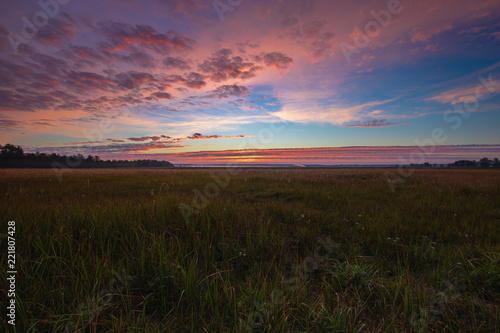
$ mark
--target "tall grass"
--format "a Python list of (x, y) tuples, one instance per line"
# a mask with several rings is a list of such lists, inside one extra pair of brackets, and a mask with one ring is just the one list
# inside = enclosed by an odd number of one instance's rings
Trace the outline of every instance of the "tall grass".
[[(2, 234), (9, 220), (16, 220), (17, 260), (17, 332), (108, 332), (127, 331), (160, 332), (387, 332), (500, 331), (500, 172), (496, 170), (419, 170), (391, 190), (384, 175), (385, 169), (274, 169), (242, 170), (201, 210), (185, 219), (179, 207), (181, 203), (191, 205), (195, 189), (201, 189), (212, 180), (209, 170), (75, 170), (65, 175), (61, 184), (50, 170), (0, 170)], [(6, 300), (6, 270), (0, 270), (2, 305)], [(3, 312), (1, 330), (12, 331)], [(6, 264), (6, 253), (2, 250), (1, 263)]]

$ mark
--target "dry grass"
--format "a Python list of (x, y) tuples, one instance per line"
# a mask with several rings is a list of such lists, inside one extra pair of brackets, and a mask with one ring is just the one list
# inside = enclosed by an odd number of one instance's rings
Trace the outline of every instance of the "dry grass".
[[(227, 169), (145, 169), (141, 170), (71, 170), (60, 184), (52, 170), (0, 170), (2, 204), (1, 212), (5, 222), (15, 219), (18, 261), (18, 331), (35, 332), (87, 331), (92, 332), (140, 331), (153, 332), (239, 332), (252, 331), (357, 332), (498, 331), (500, 296), (500, 169), (418, 169), (409, 177), (399, 178), (389, 186), (387, 173), (398, 174), (397, 169), (240, 169), (197, 209), (196, 193), (204, 193), (207, 184), (217, 184), (212, 175), (225, 179)], [(192, 208), (191, 214), (182, 214), (181, 203)], [(1, 296), (6, 297), (4, 281)], [(2, 251), (2, 264), (7, 256)], [(2, 281), (7, 277), (2, 269)]]

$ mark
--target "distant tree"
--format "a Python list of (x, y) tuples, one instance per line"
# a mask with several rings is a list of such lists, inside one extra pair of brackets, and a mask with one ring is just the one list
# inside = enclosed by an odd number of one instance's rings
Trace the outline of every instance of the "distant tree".
[(498, 158), (494, 158), (492, 166), (495, 167), (500, 167), (500, 162)]
[(455, 161), (455, 162), (448, 165), (448, 166), (455, 167), (477, 167), (477, 163), (474, 159), (473, 161), (467, 160), (458, 160), (460, 161)]
[(486, 157), (485, 157), (483, 158), (479, 161), (480, 168), (481, 167), (490, 167), (490, 166), (492, 163), (493, 162)]
[(6, 145), (1, 148), (1, 150), (0, 155), (4, 158), (20, 158), (24, 157), (24, 153), (23, 149), (19, 146), (15, 146), (11, 144), (7, 143)]
[[(10, 144), (4, 146), (0, 145), (0, 168), (10, 167), (11, 168), (23, 167), (46, 168), (51, 167), (54, 162), (66, 164), (70, 167), (74, 168), (83, 167), (95, 167), (99, 168), (106, 167), (128, 167), (132, 168), (137, 167), (175, 167), (170, 162), (154, 160), (136, 160), (132, 161), (128, 160), (109, 160), (103, 161), (97, 156), (88, 155), (87, 158), (80, 154), (69, 156), (61, 155), (54, 153), (48, 154), (36, 152), (37, 153), (25, 153), (21, 147)], [(85, 163), (81, 163), (83, 160)]]

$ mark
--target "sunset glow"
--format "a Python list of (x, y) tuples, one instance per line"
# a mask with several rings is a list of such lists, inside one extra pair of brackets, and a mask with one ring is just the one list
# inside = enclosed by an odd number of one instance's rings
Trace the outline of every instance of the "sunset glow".
[(491, 0), (396, 1), (254, 0), (183, 0), (111, 1), (43, 0), (39, 2), (25, 0), (6, 3), (0, 15), (0, 143), (20, 145), (28, 152), (97, 155), (104, 159), (159, 159), (178, 164), (235, 164), (361, 165), (365, 164), (448, 163), (458, 160), (500, 157), (500, 56), (500, 2)]

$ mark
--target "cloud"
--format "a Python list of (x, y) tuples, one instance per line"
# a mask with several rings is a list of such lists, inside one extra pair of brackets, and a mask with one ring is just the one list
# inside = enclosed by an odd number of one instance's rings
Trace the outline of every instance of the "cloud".
[(153, 136), (135, 137), (131, 137), (126, 139), (130, 141), (140, 142), (152, 140), (153, 141), (163, 140), (162, 139), (168, 140), (173, 139), (169, 136), (163, 135), (159, 135), (157, 136)]
[(256, 49), (260, 47), (260, 44), (257, 42), (253, 43), (246, 41), (248, 42), (241, 43), (243, 42), (237, 42), (236, 44), (238, 47), (238, 51), (241, 53), (247, 53), (247, 49)]
[(498, 32), (494, 32), (490, 34), (490, 36), (495, 38), (495, 40), (500, 41), (500, 31), (496, 31)]
[(326, 55), (333, 55), (333, 49), (334, 45), (332, 41), (336, 33), (327, 28), (327, 21), (317, 20), (315, 21), (311, 21), (302, 25), (295, 25), (288, 31), (288, 35), (291, 40), (295, 41), (304, 48), (305, 52), (309, 55), (311, 62), (317, 62), (323, 60)]
[(477, 34), (483, 30), (487, 29), (487, 26), (477, 26), (479, 27), (474, 27), (466, 29), (463, 29), (458, 32), (458, 34)]
[(107, 111), (135, 104), (146, 103), (160, 99), (172, 99), (173, 95), (165, 90), (176, 84), (187, 84), (192, 87), (197, 87), (202, 83), (194, 81), (199, 77), (192, 75), (188, 76), (189, 80), (178, 75), (152, 74), (142, 71), (130, 71), (118, 72), (107, 69), (100, 72), (90, 71), (74, 70), (69, 62), (73, 61), (81, 63), (86, 60), (90, 64), (103, 60), (99, 53), (95, 53), (93, 49), (75, 46), (58, 53), (70, 61), (38, 53), (29, 54), (28, 59), (20, 57), (18, 61), (0, 59), (0, 109), (5, 111), (70, 110)]
[[(204, 135), (200, 133), (195, 133), (190, 136), (180, 137), (175, 137), (164, 135), (156, 135), (137, 137), (130, 137), (123, 139), (113, 139), (109, 138), (103, 141), (95, 141), (75, 142), (64, 144), (67, 146), (77, 147), (83, 145), (88, 148), (97, 146), (90, 146), (92, 145), (113, 143), (109, 146), (113, 149), (117, 149), (122, 147), (121, 151), (126, 152), (125, 148), (134, 147), (137, 147), (127, 142), (128, 141), (142, 143), (139, 147), (148, 147), (148, 149), (158, 149), (163, 148), (167, 145), (172, 145), (181, 143), (188, 140), (200, 140), (223, 139), (233, 139), (238, 138), (252, 137), (254, 136), (235, 135), (237, 136)], [(154, 145), (149, 145), (149, 143), (158, 143)], [(121, 146), (114, 143), (123, 143)], [(104, 146), (100, 146), (100, 149), (104, 149)], [(10, 124), (7, 120), (6, 125)]]
[[(76, 63), (77, 62), (83, 63), (88, 66), (94, 66), (100, 63), (105, 63), (109, 60), (105, 56), (93, 48), (85, 46), (72, 46), (68, 48), (60, 50), (60, 54), (66, 58)], [(60, 67), (53, 63), (51, 65), (54, 67)], [(83, 67), (83, 64), (76, 66), (80, 68)]]
[[(70, 62), (63, 58), (58, 56), (64, 54), (62, 49), (59, 54), (54, 56), (36, 52), (30, 52), (29, 57), (30, 63), (24, 63), (29, 69), (29, 71), (34, 73), (41, 74), (45, 74), (55, 79), (63, 76), (67, 73), (72, 70)], [(18, 65), (23, 64), (21, 61), (16, 63), (12, 63), (11, 65)], [(78, 58), (74, 58), (73, 57), (74, 61), (80, 61), (84, 59)]]
[[(195, 133), (190, 136), (180, 137), (175, 138), (170, 136), (164, 135), (160, 135), (137, 137), (130, 137), (125, 140), (136, 142), (141, 142), (152, 141), (157, 142), (178, 143), (183, 142), (187, 140), (197, 140), (220, 139), (224, 139), (243, 138), (246, 136), (242, 135), (232, 136), (210, 135), (204, 135), (200, 133)], [(82, 143), (71, 143), (75, 145), (80, 144), (101, 143), (103, 142), (86, 142)]]
[(272, 67), (279, 71), (283, 71), (287, 70), (289, 65), (293, 64), (293, 59), (279, 52), (273, 52), (263, 55), (264, 64), (265, 63), (268, 67)]
[[(444, 104), (448, 103), (452, 104), (465, 103), (476, 103), (477, 99), (483, 99), (487, 96), (494, 95), (500, 93), (500, 80), (494, 79), (490, 73), (490, 76), (486, 79), (483, 78), (483, 83), (479, 82), (479, 81), (473, 85), (463, 87), (459, 87), (447, 90), (435, 96), (425, 99), (427, 101), (436, 101)], [(483, 85), (485, 81), (487, 84)]]
[(297, 17), (293, 16), (290, 16), (284, 19), (280, 22), (280, 27), (283, 29), (287, 28), (294, 25), (298, 23), (298, 21)]
[(500, 154), (500, 145), (494, 144), (492, 145), (437, 145), (429, 149), (418, 146), (365, 146), (343, 147), (311, 148), (252, 149), (167, 153), (153, 153), (139, 156), (143, 158), (163, 159), (175, 163), (222, 164), (228, 165), (241, 163), (258, 164), (299, 164), (338, 165), (342, 164), (353, 165), (380, 164), (399, 165), (407, 165), (413, 163), (449, 163), (462, 159), (479, 159), (485, 156), (495, 156)]
[(192, 140), (199, 140), (218, 139), (227, 139), (238, 138), (242, 138), (246, 137), (244, 135), (230, 136), (211, 135), (207, 136), (203, 135), (200, 133), (195, 133), (191, 136), (189, 136), (185, 139)]
[(372, 108), (381, 105), (391, 102), (393, 99), (389, 100), (379, 101), (373, 101), (353, 106), (331, 105), (323, 105), (319, 104), (315, 105), (305, 105), (301, 102), (297, 103), (285, 103), (284, 107), (279, 111), (270, 114), (287, 121), (304, 124), (313, 123), (326, 123), (336, 125), (342, 125), (354, 121), (360, 121), (370, 114)]
[(124, 90), (143, 89), (158, 88), (159, 80), (152, 75), (146, 72), (129, 71), (111, 75), (112, 81), (115, 86), (119, 89)]
[(152, 56), (144, 51), (132, 50), (129, 52), (110, 52), (100, 47), (92, 47), (76, 45), (65, 49), (61, 49), (58, 53), (68, 60), (72, 62), (72, 69), (94, 68), (100, 65), (104, 65), (108, 66), (112, 63), (122, 62), (126, 64), (134, 65), (140, 68), (155, 68), (159, 62)]
[(106, 141), (114, 143), (122, 143), (126, 142), (124, 140), (114, 139), (109, 138), (107, 139), (106, 140)]
[(83, 72), (71, 71), (66, 77), (65, 83), (67, 87), (79, 93), (94, 92), (98, 90), (105, 91), (110, 91), (114, 86), (114, 81), (102, 75), (91, 72)]
[(33, 123), (34, 125), (43, 126), (50, 126), (54, 127), (56, 125), (49, 123), (51, 122), (45, 121), (34, 121)]
[(32, 93), (32, 90), (18, 89), (16, 91), (8, 90), (0, 90), (0, 111), (34, 111), (40, 109), (50, 109), (54, 104), (57, 100), (49, 95)]
[(435, 44), (430, 44), (426, 45), (426, 47), (424, 49), (425, 51), (436, 52), (438, 48), (438, 44), (437, 43)]
[[(143, 121), (139, 130), (131, 119), (124, 120), (120, 131), (132, 129), (137, 133), (157, 133), (163, 128), (169, 128), (177, 135), (235, 130), (252, 123), (276, 121), (263, 109), (249, 109), (265, 107), (264, 103), (253, 104), (248, 95), (269, 94), (277, 106), (270, 109), (282, 118), (301, 123), (327, 123), (342, 126), (360, 126), (389, 124), (367, 121), (375, 118), (398, 122), (415, 112), (409, 108), (415, 100), (408, 98), (422, 88), (421, 74), (409, 69), (401, 85), (394, 86), (403, 65), (420, 67), (430, 51), (437, 50), (444, 57), (462, 53), (474, 60), (480, 54), (493, 62), (494, 39), (500, 37), (494, 30), (494, 19), (500, 5), (496, 1), (458, 2), (447, 0), (434, 4), (427, 0), (402, 3), (403, 13), (393, 16), (391, 21), (357, 57), (367, 66), (355, 69), (356, 63), (348, 66), (342, 56), (331, 57), (341, 41), (353, 43), (348, 37), (356, 25), (364, 31), (365, 23), (374, 19), (369, 10), (381, 11), (388, 4), (367, 2), (361, 7), (354, 2), (304, 1), (300, 0), (244, 2), (220, 22), (210, 0), (157, 0), (138, 3), (127, 0), (90, 3), (86, 8), (78, 5), (67, 7), (73, 16), (63, 13), (52, 19), (29, 44), (20, 45), (16, 57), (6, 53), (12, 50), (7, 39), (1, 39), (0, 76), (0, 112), (29, 111), (19, 114), (25, 128), (47, 134), (52, 132), (44, 119), (49, 117), (32, 114), (49, 112), (65, 129), (90, 125), (91, 120), (113, 117), (118, 109), (141, 110), (133, 120)], [(474, 87), (457, 88), (456, 81), (448, 91), (433, 90), (436, 95), (424, 96), (440, 103), (461, 103), (474, 95)], [(13, 4), (2, 13), (5, 27), (0, 28), (0, 35), (6, 36), (11, 28), (20, 35), (18, 14), (18, 8), (27, 16), (31, 9)], [(364, 101), (386, 95), (389, 90), (401, 97), (399, 105), (389, 105), (397, 114), (390, 114)], [(442, 70), (433, 73), (434, 83), (452, 70), (467, 71), (469, 67), (454, 69), (436, 58), (436, 63)], [(468, 35), (487, 33), (477, 44)], [(461, 44), (447, 38), (459, 31)], [(416, 90), (407, 89), (406, 82), (414, 82)], [(440, 112), (431, 105), (427, 114)], [(275, 74), (275, 70), (280, 74), (288, 72), (286, 79)], [(419, 49), (410, 55), (409, 48)], [(482, 89), (482, 96), (490, 91)]]
[(194, 140), (197, 139), (215, 138), (217, 138), (221, 136), (216, 136), (216, 135), (208, 137), (206, 136), (204, 136), (200, 133), (194, 133), (193, 135), (188, 137), (188, 139)]
[(453, 29), (453, 25), (445, 23), (436, 27), (429, 26), (431, 27), (414, 27), (411, 33), (411, 41), (414, 43), (423, 42), (427, 42), (434, 36), (446, 31), (451, 30)]
[(59, 17), (55, 17), (50, 19), (46, 25), (37, 32), (36, 37), (37, 41), (48, 44), (57, 45), (59, 46), (64, 44), (66, 41), (75, 39), (77, 30), (77, 25), (74, 19), (68, 14), (63, 12)]
[(216, 51), (213, 57), (209, 57), (202, 63), (199, 66), (200, 71), (206, 74), (207, 78), (215, 82), (221, 82), (230, 79), (243, 79), (241, 80), (252, 78), (256, 76), (256, 72), (264, 68), (252, 62), (246, 61), (240, 56), (232, 56), (233, 51), (229, 49), (221, 49)]
[(21, 127), (23, 124), (23, 122), (16, 120), (4, 118), (5, 119), (0, 119), (0, 132), (12, 132), (17, 128)]
[(184, 84), (190, 88), (196, 89), (200, 89), (202, 88), (207, 84), (204, 80), (204, 76), (200, 74), (195, 72), (192, 72), (187, 75), (187, 78)]
[(176, 68), (182, 70), (187, 70), (191, 69), (191, 67), (186, 61), (181, 58), (177, 57), (165, 57), (162, 62), (165, 67), (168, 68)]
[(129, 51), (138, 46), (148, 50), (163, 54), (167, 53), (184, 53), (191, 50), (196, 44), (195, 40), (181, 35), (171, 30), (164, 33), (160, 33), (154, 28), (148, 25), (133, 25), (111, 21), (98, 23), (98, 32), (104, 35), (107, 41), (101, 45), (105, 50), (110, 52), (125, 51)]
[(377, 120), (365, 121), (363, 122), (359, 121), (355, 124), (347, 125), (340, 126), (343, 127), (360, 127), (365, 128), (380, 127), (384, 127), (400, 125), (409, 125), (409, 123), (394, 123), (388, 122), (384, 119), (379, 119), (381, 120)]
[(172, 18), (180, 22), (184, 22), (189, 19), (193, 24), (204, 24), (215, 21), (212, 17), (215, 13), (212, 2), (204, 0), (158, 0), (165, 8), (167, 13), (170, 13)]
[(217, 87), (213, 92), (213, 95), (217, 97), (218, 98), (227, 98), (233, 96), (238, 97), (245, 96), (249, 96), (250, 94), (248, 87), (235, 85), (225, 85)]
[[(180, 94), (205, 88), (209, 82), (223, 82), (229, 80), (243, 80), (253, 78), (267, 67), (283, 70), (292, 63), (292, 58), (280, 52), (260, 52), (259, 62), (254, 61), (255, 54), (235, 54), (230, 48), (220, 48), (208, 57), (201, 56), (201, 60), (185, 57), (199, 43), (185, 35), (171, 30), (163, 32), (149, 25), (123, 23), (110, 20), (94, 24), (91, 19), (75, 19), (64, 13), (55, 19), (50, 19), (45, 33), (40, 35), (45, 44), (57, 45), (57, 50), (40, 47), (41, 43), (24, 44), (19, 47), (19, 58), (0, 58), (0, 111), (78, 110), (101, 114), (135, 105), (151, 103), (166, 103), (176, 97), (174, 93)], [(240, 97), (249, 95), (248, 88), (237, 84), (223, 86), (204, 96), (211, 98)], [(257, 50), (261, 45), (256, 41), (239, 43), (240, 49)], [(200, 1), (187, 1), (175, 10), (195, 5)], [(252, 106), (232, 103), (233, 107), (251, 108)], [(197, 68), (190, 72), (176, 75), (175, 71), (184, 71)], [(158, 69), (173, 70), (173, 74)], [(9, 32), (4, 28), (3, 33)]]
[(54, 150), (59, 153), (64, 153), (62, 152), (70, 153), (76, 151), (82, 151), (86, 154), (108, 154), (131, 153), (147, 151), (151, 150), (162, 149), (180, 148), (184, 147), (175, 143), (165, 142), (159, 142), (151, 141), (153, 142), (142, 143), (110, 144), (97, 146), (91, 145), (83, 145), (64, 147), (50, 147)]
[(137, 66), (143, 68), (155, 68), (157, 65), (157, 61), (155, 58), (148, 54), (143, 52), (135, 52), (128, 55), (117, 55), (116, 58), (120, 60)]
[(173, 96), (170, 94), (166, 92), (156, 92), (150, 95), (151, 98), (160, 99), (166, 99), (168, 100), (173, 99)]
[[(58, 146), (46, 147), (38, 146), (33, 149), (70, 155), (77, 153), (90, 154), (100, 154), (104, 157), (108, 157), (117, 158), (116, 154), (132, 154), (127, 157), (133, 159), (135, 157), (131, 155), (141, 152), (164, 149), (182, 148), (187, 146), (180, 145), (181, 143), (190, 140), (232, 139), (237, 138), (244, 138), (244, 135), (229, 136), (211, 135), (203, 135), (200, 133), (195, 133), (191, 136), (179, 137), (175, 138), (167, 135), (156, 135), (137, 137), (131, 137), (124, 139), (115, 139), (109, 138), (103, 141), (89, 141), (68, 143), (63, 146)], [(5, 120), (5, 126), (13, 124)], [(0, 119), (0, 130), (2, 130), (2, 122)]]
[(7, 46), (9, 43), (8, 38), (9, 30), (5, 27), (1, 25), (0, 26), (0, 46), (3, 50), (3, 48), (7, 48)]

